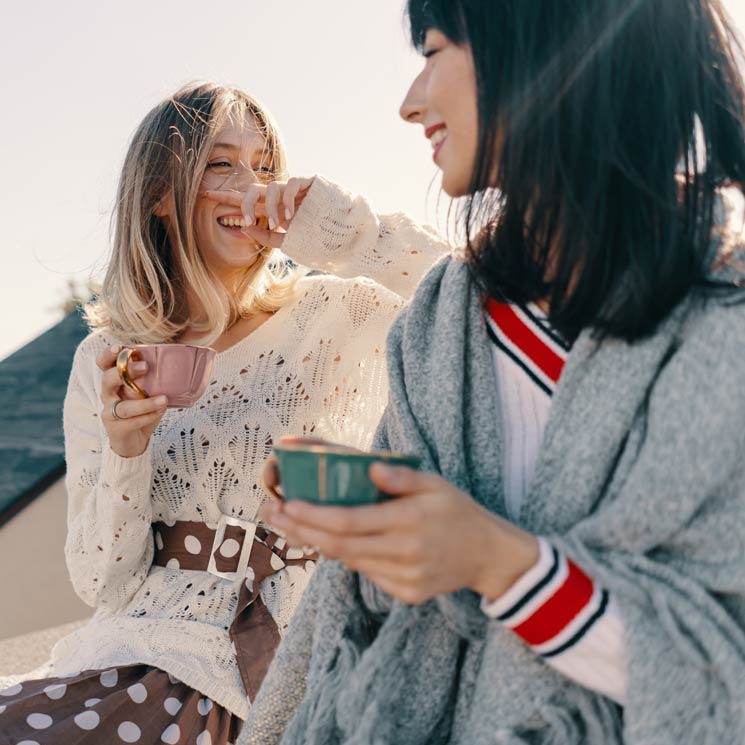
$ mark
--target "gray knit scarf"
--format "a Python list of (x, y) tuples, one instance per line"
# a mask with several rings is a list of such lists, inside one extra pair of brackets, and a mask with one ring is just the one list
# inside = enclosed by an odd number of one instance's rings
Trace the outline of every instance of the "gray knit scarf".
[[(319, 567), (253, 708), (240, 743), (280, 741), (290, 745), (436, 745), (440, 743), (478, 743), (567, 745), (628, 743), (716, 745), (745, 741), (745, 307), (739, 302), (686, 299), (651, 337), (630, 345), (620, 341), (597, 342), (584, 333), (575, 343), (556, 392), (534, 479), (517, 522), (525, 529), (544, 535), (577, 561), (616, 597), (626, 629), (628, 688), (625, 708), (571, 682), (548, 666), (509, 631), (482, 615), (475, 594), (463, 591), (414, 608), (393, 600), (335, 561)], [(479, 296), (464, 265), (449, 259), (433, 269), (391, 332), (389, 343), (391, 398), (374, 445), (421, 455), (424, 469), (439, 473), (494, 512), (505, 515), (502, 484), (502, 438), (496, 380)]]

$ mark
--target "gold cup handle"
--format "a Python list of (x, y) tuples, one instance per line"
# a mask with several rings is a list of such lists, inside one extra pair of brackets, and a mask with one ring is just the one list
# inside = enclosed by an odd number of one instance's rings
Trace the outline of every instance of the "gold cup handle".
[(275, 455), (271, 455), (265, 462), (260, 475), (260, 482), (264, 491), (274, 498), (283, 501), (285, 496), (275, 487), (268, 484), (265, 479), (264, 474), (270, 467), (277, 468), (278, 460)]
[(130, 361), (137, 361), (141, 359), (141, 356), (137, 350), (129, 348), (124, 348), (119, 352), (116, 364), (118, 373), (122, 383), (140, 398), (147, 398), (147, 395), (133, 379), (129, 371), (129, 365)]

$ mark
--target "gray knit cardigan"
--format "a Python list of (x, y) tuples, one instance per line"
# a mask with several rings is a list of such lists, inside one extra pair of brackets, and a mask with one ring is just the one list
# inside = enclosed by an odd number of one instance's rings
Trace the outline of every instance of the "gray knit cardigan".
[[(674, 310), (654, 335), (632, 344), (612, 339), (601, 343), (585, 332), (576, 340), (557, 388), (535, 476), (518, 521), (522, 528), (545, 535), (613, 593), (625, 623), (628, 666), (627, 705), (623, 708), (567, 679), (547, 665), (510, 632), (481, 614), (475, 594), (464, 590), (414, 608), (393, 600), (335, 561), (324, 562), (315, 574), (253, 707), (239, 743), (330, 745), (477, 743), (569, 745), (627, 743), (665, 745), (700, 745), (745, 742), (745, 302), (741, 291), (716, 298), (692, 294)], [(480, 298), (463, 263), (449, 259), (432, 269), (389, 337), (391, 399), (375, 445), (419, 454), (426, 470), (437, 472), (497, 514), (505, 515), (502, 481), (502, 439), (497, 388)]]

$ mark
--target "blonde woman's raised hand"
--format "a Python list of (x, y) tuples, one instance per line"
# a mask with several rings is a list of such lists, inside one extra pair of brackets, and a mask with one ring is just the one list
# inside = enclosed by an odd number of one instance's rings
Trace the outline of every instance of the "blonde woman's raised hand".
[(285, 182), (279, 181), (252, 184), (243, 191), (231, 190), (221, 190), (205, 191), (204, 195), (217, 202), (240, 208), (246, 225), (241, 231), (262, 245), (274, 248), (280, 248), (284, 240), (284, 231), (288, 228), (314, 181), (314, 177), (308, 178), (294, 177)]
[[(140, 456), (147, 448), (150, 438), (165, 412), (167, 400), (164, 395), (134, 400), (126, 400), (122, 398), (122, 382), (116, 367), (116, 359), (122, 347), (114, 346), (103, 351), (96, 359), (96, 364), (103, 372), (100, 399), (102, 404), (101, 417), (109, 438), (111, 449), (120, 456), (126, 458)], [(130, 366), (136, 379), (143, 376), (147, 370), (147, 362), (141, 361)]]

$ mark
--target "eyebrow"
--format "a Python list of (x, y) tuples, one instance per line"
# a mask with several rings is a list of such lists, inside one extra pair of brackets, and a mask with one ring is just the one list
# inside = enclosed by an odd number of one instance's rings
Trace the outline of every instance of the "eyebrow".
[[(234, 144), (223, 142), (213, 143), (212, 150), (219, 148), (226, 149), (233, 151), (239, 151), (240, 147)], [(266, 156), (270, 156), (269, 150), (266, 146), (260, 150), (257, 149), (252, 156), (252, 160), (258, 158), (264, 160)]]

